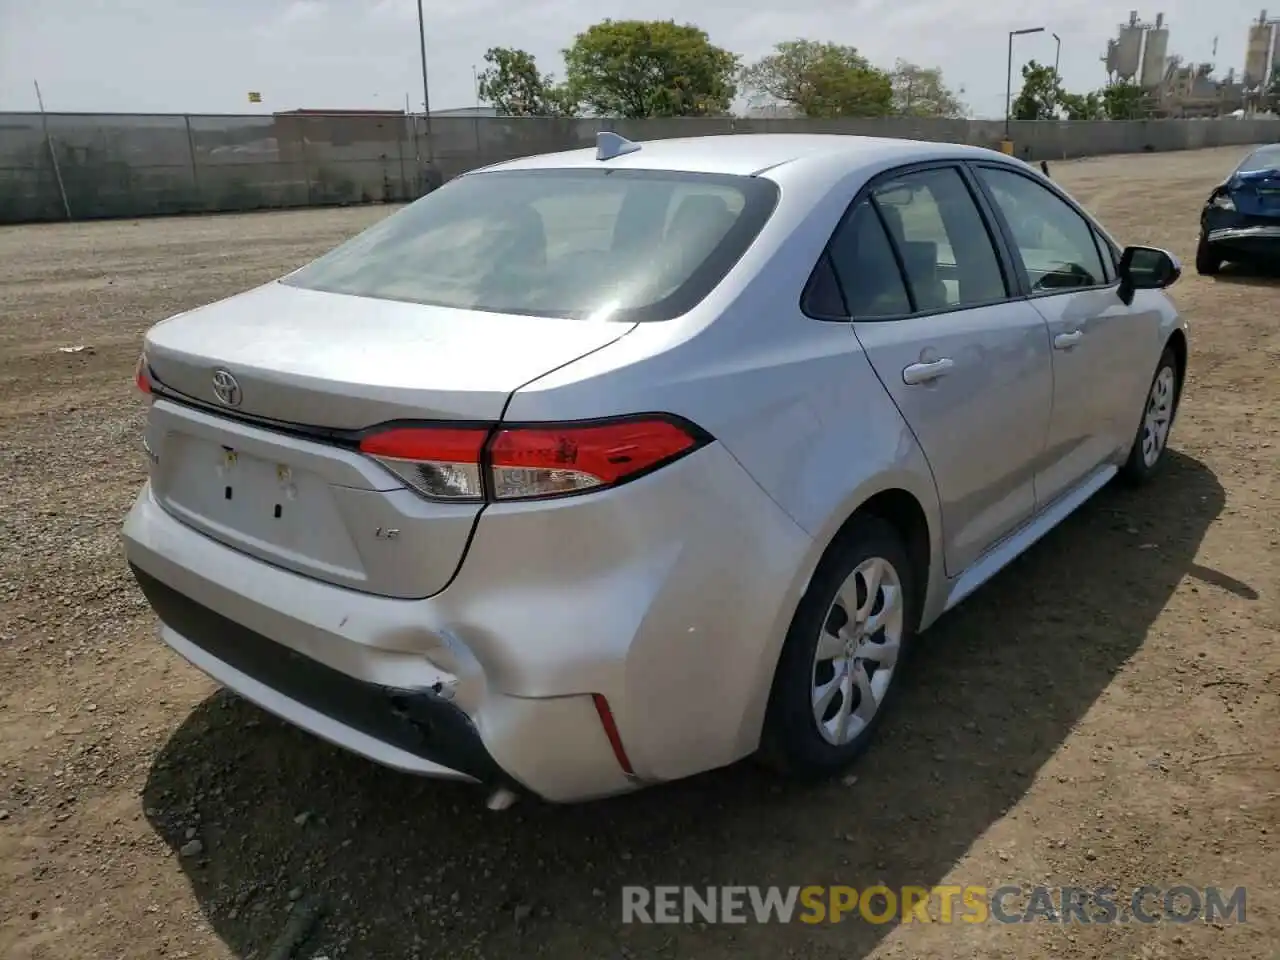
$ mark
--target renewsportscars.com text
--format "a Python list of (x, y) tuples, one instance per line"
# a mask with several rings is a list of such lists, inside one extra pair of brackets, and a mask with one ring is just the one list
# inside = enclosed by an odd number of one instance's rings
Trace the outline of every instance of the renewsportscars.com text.
[(727, 886), (718, 887), (628, 886), (622, 889), (623, 923), (835, 923), (854, 920), (870, 923), (1010, 923), (1137, 924), (1246, 921), (1246, 889), (1239, 888), (1144, 885), (1127, 891), (1113, 887), (1033, 886), (908, 886), (897, 889), (877, 885), (866, 887), (812, 885), (787, 887)]

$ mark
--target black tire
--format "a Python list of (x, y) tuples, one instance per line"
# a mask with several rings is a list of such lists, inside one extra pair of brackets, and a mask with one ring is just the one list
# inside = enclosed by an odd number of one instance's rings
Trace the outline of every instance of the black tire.
[[(1123, 481), (1134, 486), (1146, 483), (1157, 473), (1167, 458), (1168, 444), (1180, 399), (1181, 381), (1176, 356), (1171, 348), (1166, 347), (1161, 356), (1144, 399), (1142, 414), (1129, 455), (1119, 474)], [(1172, 374), (1172, 397), (1164, 439), (1157, 452), (1154, 460), (1149, 463), (1144, 453), (1144, 442), (1147, 431), (1147, 414), (1153, 403), (1153, 391), (1165, 370)]]
[[(901, 537), (892, 525), (876, 516), (857, 517), (823, 558), (792, 620), (775, 673), (758, 759), (777, 773), (797, 780), (816, 780), (834, 776), (853, 763), (869, 745), (896, 696), (909, 657), (919, 615), (917, 575)], [(876, 556), (893, 566), (901, 586), (903, 609), (900, 647), (894, 672), (877, 711), (863, 729), (849, 742), (837, 747), (820, 734), (811, 699), (815, 657), (824, 622), (841, 587), (859, 565)]]
[(1214, 276), (1219, 273), (1224, 262), (1223, 258), (1218, 254), (1208, 242), (1203, 232), (1201, 232), (1197, 246), (1195, 262), (1197, 273), (1206, 276)]

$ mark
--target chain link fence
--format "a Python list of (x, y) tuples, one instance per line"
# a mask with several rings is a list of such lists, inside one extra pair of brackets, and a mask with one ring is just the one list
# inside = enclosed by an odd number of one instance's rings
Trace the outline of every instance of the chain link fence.
[[(897, 118), (831, 121), (723, 118), (651, 120), (437, 117), (427, 118), (399, 113), (292, 113), (263, 116), (0, 114), (0, 223), (218, 212), (344, 204), (410, 201), (446, 179), (480, 166), (527, 155), (593, 145), (596, 132), (607, 128), (637, 140), (716, 134), (785, 132), (858, 134), (997, 146), (1005, 133), (1002, 122)], [(1110, 153), (1189, 149), (1280, 140), (1280, 119), (1231, 119), (1116, 122), (1016, 122), (1011, 135), (1020, 156), (1052, 159)]]

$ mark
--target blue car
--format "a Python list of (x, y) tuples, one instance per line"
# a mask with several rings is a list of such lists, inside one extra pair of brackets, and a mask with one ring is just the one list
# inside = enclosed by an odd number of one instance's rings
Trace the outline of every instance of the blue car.
[(1203, 275), (1215, 275), (1227, 261), (1257, 264), (1280, 264), (1280, 143), (1254, 149), (1223, 182), (1214, 188), (1201, 213), (1201, 224), (1196, 256), (1196, 270)]

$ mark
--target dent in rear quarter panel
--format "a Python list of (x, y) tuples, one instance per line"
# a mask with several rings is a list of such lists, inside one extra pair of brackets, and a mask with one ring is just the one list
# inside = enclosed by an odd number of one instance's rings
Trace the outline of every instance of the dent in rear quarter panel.
[(728, 315), (682, 340), (677, 322), (641, 325), (625, 339), (515, 393), (508, 415), (511, 419), (552, 419), (576, 416), (603, 416), (649, 410), (677, 413), (704, 427), (735, 457), (758, 485), (817, 542), (818, 556), (854, 509), (878, 492), (900, 487), (919, 500), (929, 524), (934, 557), (930, 570), (941, 572), (941, 529), (937, 495), (927, 463), (912, 433), (876, 376), (849, 324), (816, 321), (776, 296), (774, 303), (756, 301), (751, 313), (768, 318), (768, 334), (752, 338), (749, 324), (757, 318)]
[(481, 517), (466, 561), (444, 597), (466, 645), (475, 651), (491, 691), (519, 698), (550, 698), (599, 693), (607, 697), (635, 771), (646, 780), (674, 779), (733, 762), (756, 749), (763, 712), (762, 685), (766, 694), (776, 652), (767, 625), (789, 616), (795, 602), (789, 579), (809, 550), (810, 538), (751, 480), (721, 444), (712, 444), (650, 475), (612, 490), (549, 501), (493, 504)]
[(754, 378), (748, 389), (757, 399), (754, 418), (725, 422), (725, 444), (769, 495), (813, 537), (812, 552), (805, 558), (800, 593), (845, 521), (876, 494), (895, 489), (909, 492), (921, 506), (929, 528), (931, 560), (924, 604), (926, 622), (934, 617), (945, 594), (945, 577), (941, 554), (942, 528), (936, 488), (927, 462), (915, 438), (876, 375), (849, 326), (816, 321), (800, 316), (796, 321), (817, 328), (802, 340), (812, 346), (808, 356), (796, 357), (794, 369), (774, 368), (768, 375)]
[[(774, 667), (799, 599), (828, 543), (851, 513), (870, 496), (885, 489), (904, 488), (920, 502), (928, 520), (935, 557), (931, 567), (940, 574), (937, 499), (926, 463), (909, 431), (871, 369), (849, 324), (817, 322), (779, 304), (774, 330), (782, 336), (750, 338), (727, 316), (684, 337), (680, 324), (643, 324), (626, 338), (514, 394), (507, 414), (511, 420), (557, 420), (661, 411), (685, 416), (709, 431), (718, 441), (707, 451), (721, 449), (757, 492), (760, 505), (747, 520), (762, 529), (748, 536), (699, 524), (691, 528), (724, 539), (726, 550), (700, 557), (704, 565), (720, 563), (737, 572), (724, 577), (690, 563), (679, 567), (691, 594), (686, 603), (728, 610), (733, 592), (692, 597), (699, 583), (713, 583), (727, 591), (730, 584), (757, 583), (778, 601), (768, 612), (757, 603), (753, 617), (726, 620), (737, 631), (703, 634), (735, 657), (751, 656), (754, 667), (736, 722), (742, 723), (736, 740), (741, 756), (757, 747)], [(775, 549), (768, 536), (779, 536), (769, 512), (788, 518), (805, 536), (804, 549), (785, 556), (763, 557), (761, 552)], [(661, 726), (674, 736), (681, 722), (713, 724), (696, 704), (674, 697), (664, 705)], [(492, 508), (480, 519), (474, 552), (485, 536)], [(935, 577), (929, 597), (946, 595)], [(720, 676), (721, 686), (746, 679), (740, 676)], [(716, 699), (723, 707), (729, 699), (723, 692)], [(672, 767), (654, 766), (673, 776)]]

